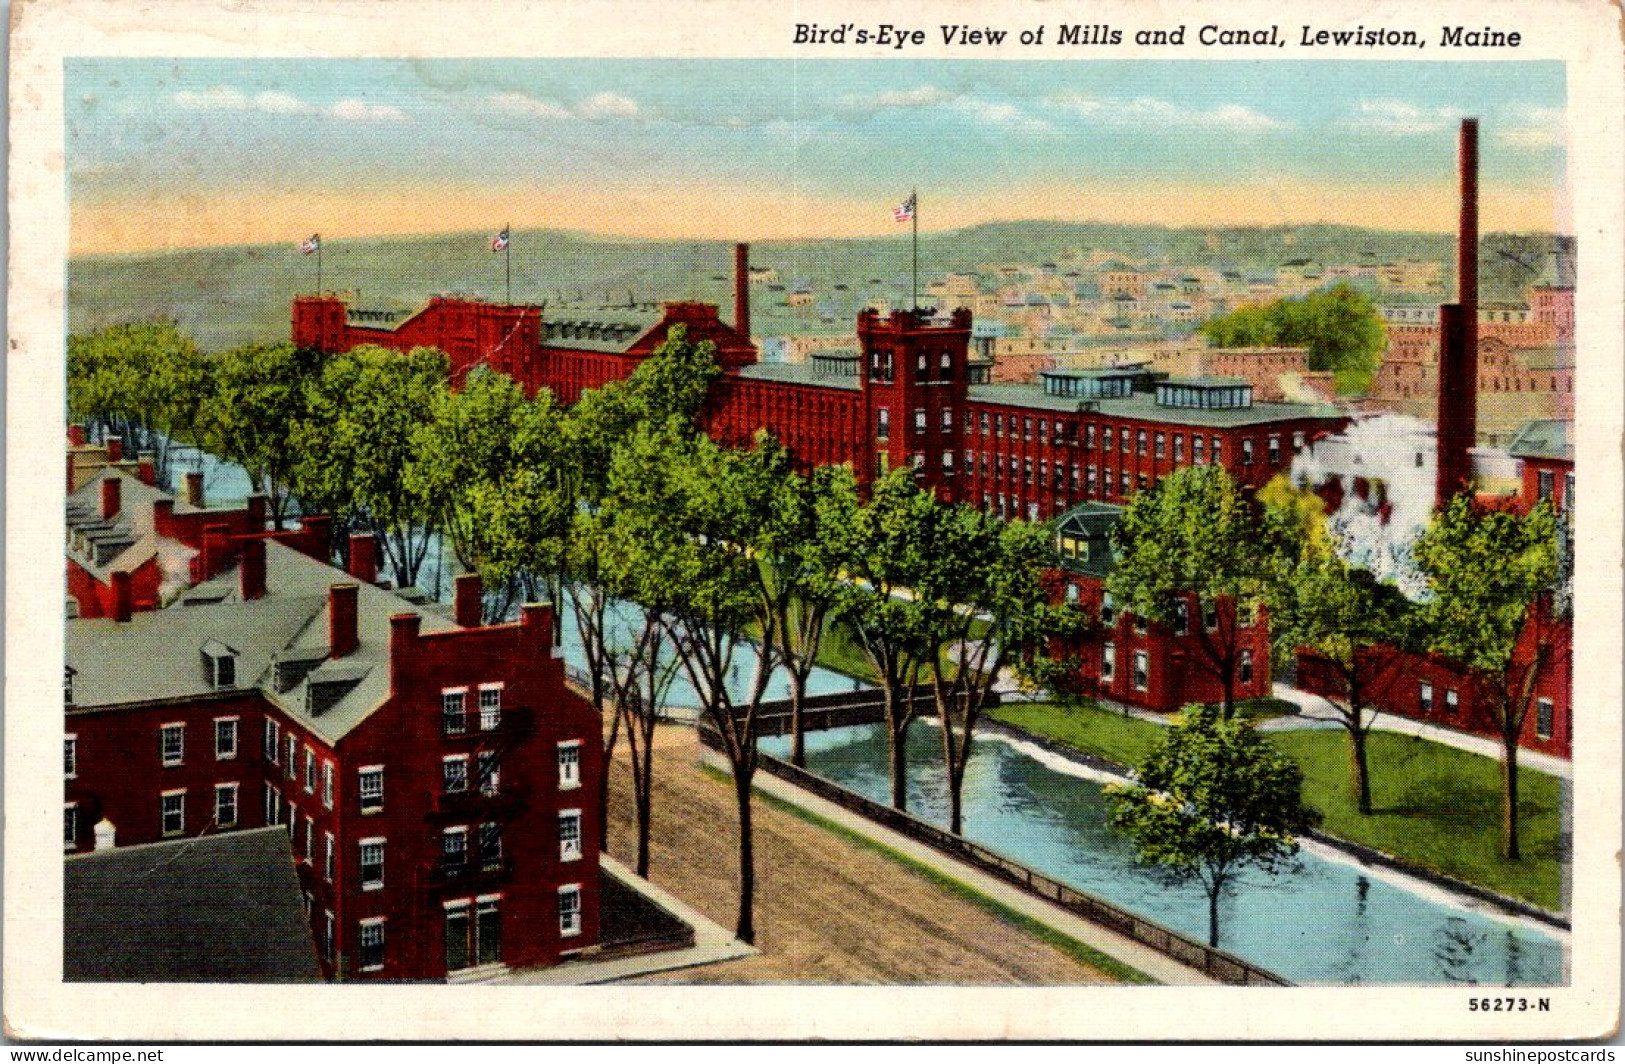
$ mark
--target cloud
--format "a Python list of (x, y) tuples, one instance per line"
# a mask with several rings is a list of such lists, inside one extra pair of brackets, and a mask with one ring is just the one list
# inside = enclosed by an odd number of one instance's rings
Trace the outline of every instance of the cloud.
[(1448, 107), (1426, 108), (1395, 99), (1359, 100), (1354, 116), (1344, 120), (1343, 125), (1357, 130), (1388, 136), (1430, 135), (1442, 132), (1459, 122), (1463, 114), (1459, 109)]
[(1053, 125), (1047, 121), (1027, 114), (1012, 104), (984, 100), (972, 97), (960, 97), (954, 99), (951, 106), (957, 111), (985, 124), (1025, 133), (1049, 133), (1054, 131)]
[(214, 86), (201, 91), (183, 91), (173, 94), (172, 101), (182, 109), (198, 111), (253, 112), (278, 115), (318, 114), (341, 121), (403, 121), (408, 117), (401, 109), (389, 105), (369, 103), (357, 98), (348, 98), (326, 106), (317, 106), (286, 92), (266, 91), (250, 95), (228, 86)]
[(1532, 150), (1537, 150), (1563, 146), (1566, 139), (1566, 117), (1564, 109), (1522, 105), (1515, 111), (1515, 119), (1518, 124), (1497, 130), (1495, 134), (1497, 140), (1509, 146)]
[(405, 113), (396, 107), (380, 104), (374, 104), (355, 98), (348, 98), (337, 102), (323, 110), (323, 113), (332, 118), (348, 121), (402, 121), (406, 119)]
[(514, 90), (490, 95), (485, 103), (492, 108), (512, 114), (563, 121), (574, 120), (597, 122), (637, 120), (646, 116), (635, 100), (612, 92), (601, 92), (585, 98), (573, 104), (566, 104), (553, 100), (534, 97)]
[(1141, 97), (1127, 100), (1092, 97), (1069, 93), (1051, 98), (1054, 105), (1095, 122), (1121, 127), (1152, 127), (1207, 128), (1232, 132), (1264, 132), (1288, 128), (1287, 124), (1240, 104), (1223, 104), (1207, 109), (1190, 107), (1151, 97)]
[(934, 86), (922, 85), (911, 89), (883, 91), (869, 94), (857, 94), (841, 97), (837, 104), (843, 110), (872, 114), (887, 110), (917, 109), (941, 105), (955, 98), (952, 94)]

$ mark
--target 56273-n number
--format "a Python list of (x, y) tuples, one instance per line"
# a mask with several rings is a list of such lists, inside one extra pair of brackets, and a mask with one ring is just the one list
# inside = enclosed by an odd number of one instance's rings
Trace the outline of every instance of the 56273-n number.
[(1550, 998), (1534, 998), (1520, 997), (1488, 997), (1470, 998), (1468, 1002), (1469, 1011), (1500, 1012), (1523, 1012), (1530, 1011), (1547, 1012), (1551, 1011)]

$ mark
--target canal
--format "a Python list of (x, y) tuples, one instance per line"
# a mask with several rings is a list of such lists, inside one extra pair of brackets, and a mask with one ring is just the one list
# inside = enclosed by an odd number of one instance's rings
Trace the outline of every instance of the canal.
[[(1300, 855), (1293, 870), (1273, 878), (1250, 871), (1220, 904), (1220, 947), (1299, 984), (1553, 985), (1563, 981), (1563, 946), (1558, 937), (1527, 921), (1465, 904), (1418, 881), (1362, 866), (1311, 843)], [(978, 740), (964, 784), (965, 835), (1055, 878), (1201, 941), (1207, 940), (1206, 896), (1198, 884), (1170, 885), (1158, 871), (1139, 864), (1131, 845), (1108, 826), (1103, 784), (1094, 772), (1032, 745), (993, 736)], [(890, 800), (885, 737), (880, 726), (861, 726), (808, 734), (808, 769), (876, 801)], [(933, 824), (946, 825), (947, 799), (940, 758), (940, 735), (933, 727), (917, 723), (909, 736), (909, 811)], [(784, 756), (788, 739), (763, 739), (763, 752)]]

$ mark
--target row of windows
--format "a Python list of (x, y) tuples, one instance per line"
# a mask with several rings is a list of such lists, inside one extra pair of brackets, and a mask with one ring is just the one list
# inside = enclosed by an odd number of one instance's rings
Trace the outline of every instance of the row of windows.
[[(215, 760), (228, 760), (237, 758), (239, 747), (239, 717), (220, 717), (213, 721), (213, 747)], [(167, 723), (160, 727), (160, 756), (164, 767), (175, 767), (184, 764), (185, 750), (185, 723)], [(67, 771), (70, 776), (75, 774), (76, 768), (71, 768)]]
[[(1555, 704), (1553, 699), (1542, 697), (1537, 699), (1536, 734), (1539, 739), (1549, 740), (1554, 736), (1555, 720)], [(1434, 684), (1424, 681), (1418, 684), (1418, 708), (1423, 715), (1431, 715), (1436, 708)], [(1454, 716), (1459, 710), (1459, 692), (1455, 689), (1446, 689), (1443, 702), (1443, 715)]]
[[(1133, 654), (1132, 686), (1136, 691), (1148, 691), (1151, 666), (1151, 656), (1148, 650), (1135, 650)], [(1100, 679), (1103, 684), (1114, 682), (1116, 677), (1117, 661), (1117, 646), (1111, 642), (1105, 642), (1102, 647)], [(1254, 678), (1254, 664), (1252, 652), (1244, 650), (1240, 653), (1237, 663), (1237, 683), (1244, 687), (1252, 683)]]
[[(468, 716), (468, 688), (447, 688), (442, 690), (442, 733), (447, 736), (465, 735), (472, 730)], [(478, 715), (473, 724), (480, 731), (494, 731), (500, 727), (503, 689), (503, 684), (482, 684), (478, 688)]]
[[(286, 779), (297, 782), (300, 778), (300, 745), (298, 737), (290, 731), (279, 743), (280, 726), (276, 720), (268, 717), (264, 720), (263, 754), (267, 764), (283, 764)], [(316, 794), (319, 785), (323, 804), (328, 809), (334, 808), (336, 800), (335, 787), (335, 766), (332, 761), (319, 758), (315, 749), (307, 743), (303, 748), (303, 765), (302, 780), (306, 794)]]
[[(229, 830), (239, 825), (239, 785), (236, 781), (214, 785), (213, 816), (208, 830)], [(163, 791), (160, 795), (160, 828), (163, 837), (178, 837), (187, 834), (186, 789)], [(77, 803), (64, 803), (64, 848), (71, 851), (79, 845), (82, 830)]]
[[(438, 870), (447, 877), (459, 876), (475, 867), (489, 872), (500, 868), (503, 860), (502, 825), (495, 822), (483, 822), (471, 831), (476, 850), (470, 855), (471, 828), (466, 824), (442, 829)], [(385, 884), (385, 858), (387, 837), (372, 837), (358, 840), (359, 881), (362, 891), (382, 890)], [(583, 857), (582, 810), (569, 808), (558, 813), (559, 861), (564, 862), (578, 861)], [(326, 879), (331, 883), (333, 876), (333, 837), (328, 833), (324, 862)], [(310, 848), (309, 831), (307, 827), (307, 852)], [(314, 862), (314, 855), (308, 852), (305, 856)]]

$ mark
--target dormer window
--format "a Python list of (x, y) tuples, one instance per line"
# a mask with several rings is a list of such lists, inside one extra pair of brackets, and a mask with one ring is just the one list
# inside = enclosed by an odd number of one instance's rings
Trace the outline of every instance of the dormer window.
[(65, 705), (70, 706), (74, 705), (74, 680), (77, 670), (70, 666), (64, 665), (64, 671), (63, 688)]
[(237, 665), (238, 651), (214, 639), (210, 639), (204, 643), (200, 649), (207, 682), (215, 689), (229, 689), (237, 686)]

